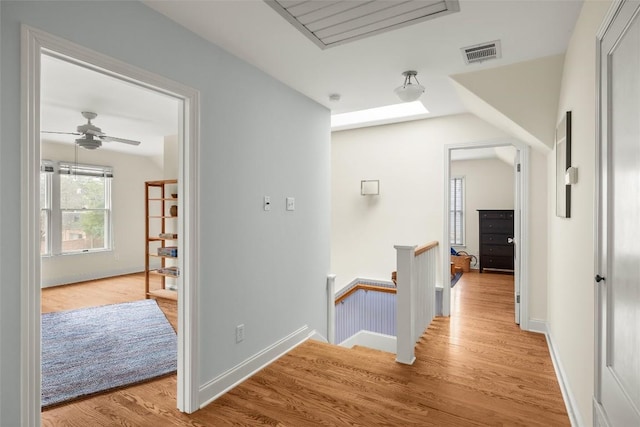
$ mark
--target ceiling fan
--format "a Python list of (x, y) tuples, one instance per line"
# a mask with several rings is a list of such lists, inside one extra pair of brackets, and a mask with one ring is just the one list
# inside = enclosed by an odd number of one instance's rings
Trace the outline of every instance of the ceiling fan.
[(97, 126), (93, 125), (91, 121), (97, 117), (97, 114), (93, 112), (81, 112), (82, 116), (87, 119), (88, 123), (77, 126), (77, 132), (66, 132), (42, 131), (42, 133), (77, 135), (83, 136), (75, 140), (76, 144), (81, 147), (92, 150), (98, 148), (102, 145), (102, 141), (110, 142), (110, 141), (123, 143), (138, 146), (140, 141), (126, 139), (109, 136), (103, 133)]

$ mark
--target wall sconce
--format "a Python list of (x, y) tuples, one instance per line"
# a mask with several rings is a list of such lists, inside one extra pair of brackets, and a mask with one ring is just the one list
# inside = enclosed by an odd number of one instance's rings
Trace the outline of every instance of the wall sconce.
[(361, 183), (361, 194), (362, 196), (369, 195), (379, 195), (379, 180), (362, 180)]

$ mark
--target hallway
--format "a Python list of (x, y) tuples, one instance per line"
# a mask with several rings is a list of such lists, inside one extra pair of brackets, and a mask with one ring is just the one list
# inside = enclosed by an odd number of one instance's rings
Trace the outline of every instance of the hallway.
[(175, 409), (176, 376), (172, 376), (119, 390), (48, 410), (43, 413), (43, 425), (97, 426), (120, 425), (151, 426), (187, 426), (257, 425), (300, 426), (326, 425), (451, 426), (492, 425), (563, 426), (569, 422), (543, 334), (521, 332), (513, 322), (512, 275), (466, 273), (453, 289), (454, 303), (451, 318), (437, 318), (418, 343), (414, 365), (407, 366), (396, 363), (392, 354), (361, 348), (351, 350), (311, 341), (306, 342), (202, 410), (190, 415), (182, 414)]

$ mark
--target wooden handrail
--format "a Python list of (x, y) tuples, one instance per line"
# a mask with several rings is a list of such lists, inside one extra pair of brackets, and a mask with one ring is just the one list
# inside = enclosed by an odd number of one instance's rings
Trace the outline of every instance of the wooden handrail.
[(439, 245), (439, 241), (432, 241), (415, 249), (415, 255), (416, 257), (429, 250)]
[(335, 304), (338, 304), (352, 294), (359, 290), (372, 291), (382, 292), (387, 293), (397, 293), (396, 288), (392, 288), (380, 286), (363, 284), (358, 283), (352, 288), (339, 297), (335, 299)]

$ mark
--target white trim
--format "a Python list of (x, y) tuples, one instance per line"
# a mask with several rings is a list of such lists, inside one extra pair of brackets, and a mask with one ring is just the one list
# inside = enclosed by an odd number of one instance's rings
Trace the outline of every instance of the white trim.
[(574, 393), (572, 392), (564, 369), (556, 349), (551, 331), (547, 331), (547, 333), (545, 334), (551, 358), (566, 408), (570, 422), (572, 426), (583, 426), (585, 425), (580, 415)]
[(205, 407), (219, 397), (249, 378), (257, 372), (275, 361), (316, 334), (316, 330), (311, 330), (305, 325), (302, 327), (239, 364), (209, 381), (200, 388), (200, 408)]
[(394, 354), (396, 353), (397, 345), (397, 337), (365, 330), (360, 330), (360, 331), (340, 343), (339, 346), (350, 348), (357, 346), (361, 346)]
[[(22, 105), (21, 128), (22, 165), (21, 184), (22, 199), (21, 210), (23, 219), (21, 229), (24, 240), (21, 255), (21, 343), (22, 363), (20, 367), (21, 383), (21, 426), (40, 426), (40, 414), (40, 293), (41, 273), (39, 247), (36, 237), (39, 233), (39, 222), (35, 215), (39, 212), (39, 184), (40, 158), (40, 56), (43, 51), (75, 64), (181, 100), (184, 107), (179, 135), (179, 191), (181, 195), (180, 214), (184, 220), (180, 222), (181, 243), (183, 256), (180, 260), (181, 276), (179, 280), (178, 299), (178, 379), (177, 402), (178, 409), (185, 412), (193, 412), (199, 408), (198, 393), (198, 360), (197, 323), (198, 317), (197, 290), (199, 285), (198, 218), (199, 204), (198, 200), (199, 102), (199, 91), (39, 30), (23, 25), (21, 29), (22, 37), (21, 101)], [(190, 206), (185, 216), (185, 206)]]
[(536, 333), (547, 334), (547, 330), (548, 330), (546, 321), (538, 319), (529, 319), (528, 325), (529, 325), (528, 331)]
[(41, 426), (41, 369), (40, 356), (41, 352), (40, 331), (40, 250), (36, 242), (35, 231), (39, 226), (36, 221), (35, 214), (39, 205), (39, 182), (35, 183), (36, 171), (39, 179), (40, 147), (39, 141), (40, 99), (40, 55), (41, 47), (40, 40), (23, 27), (22, 31), (21, 74), (21, 215), (21, 230), (23, 241), (21, 253), (21, 322), (20, 326), (21, 340), (21, 358), (20, 425), (27, 427)]
[[(529, 182), (530, 176), (529, 145), (517, 139), (497, 139), (485, 141), (457, 143), (445, 145), (444, 156), (444, 221), (442, 242), (449, 242), (449, 192), (451, 151), (455, 149), (468, 149), (507, 146), (513, 146), (520, 151), (521, 175), (521, 193), (520, 207), (516, 206), (521, 212), (521, 221), (520, 240), (519, 244), (521, 261), (520, 274), (520, 329), (529, 330), (528, 306), (529, 300), (529, 226)], [(441, 270), (443, 287), (442, 300), (442, 305), (443, 316), (449, 316), (451, 296), (450, 276), (446, 274), (450, 269), (450, 260), (448, 255), (449, 245), (443, 245), (441, 258), (442, 266)]]
[(318, 341), (324, 343), (330, 343), (328, 339), (326, 338), (316, 330), (314, 330), (312, 334), (309, 337), (310, 340), (313, 340)]
[(593, 425), (597, 427), (610, 427), (610, 425), (607, 418), (602, 405), (593, 397), (592, 401), (593, 407)]
[(135, 267), (109, 270), (93, 273), (92, 272), (74, 275), (66, 276), (54, 279), (44, 279), (41, 283), (41, 289), (71, 284), (91, 280), (96, 280), (113, 277), (144, 272), (144, 266), (139, 267)]

